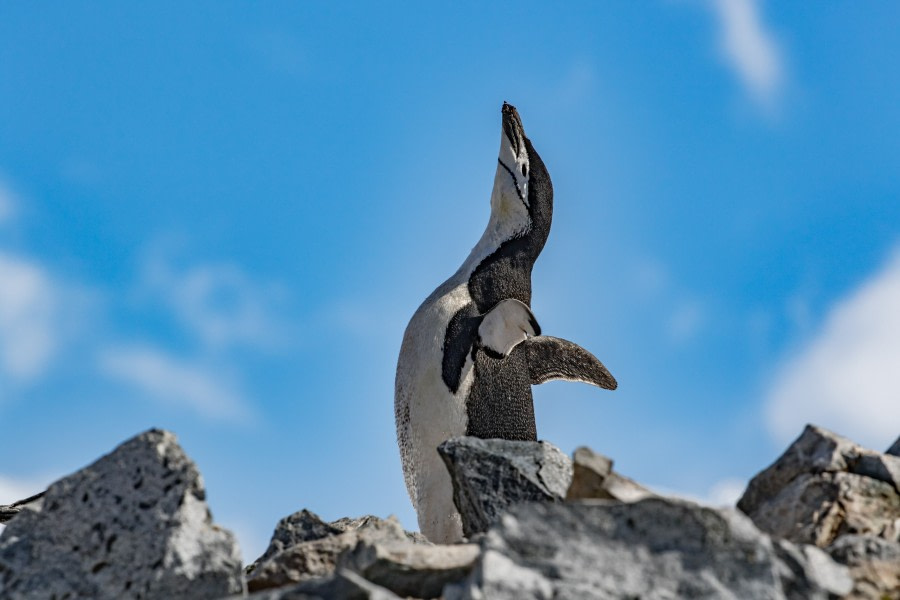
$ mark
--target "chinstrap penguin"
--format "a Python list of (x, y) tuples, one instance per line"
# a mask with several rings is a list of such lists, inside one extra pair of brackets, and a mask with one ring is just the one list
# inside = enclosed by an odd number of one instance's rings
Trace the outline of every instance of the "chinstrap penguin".
[(406, 485), (417, 514), (421, 532), (432, 542), (449, 543), (462, 540), (461, 522), (452, 498), (451, 481), (436, 447), (449, 438), (460, 435), (517, 440), (537, 440), (531, 386), (555, 379), (579, 381), (614, 390), (617, 382), (597, 358), (573, 342), (543, 335), (531, 309), (531, 270), (547, 239), (551, 227), (553, 194), (548, 171), (524, 132), (519, 115), (512, 105), (503, 103), (501, 142), (491, 198), (491, 214), (486, 230), (461, 267), (422, 303), (406, 328), (399, 357), (395, 385), (395, 421)]

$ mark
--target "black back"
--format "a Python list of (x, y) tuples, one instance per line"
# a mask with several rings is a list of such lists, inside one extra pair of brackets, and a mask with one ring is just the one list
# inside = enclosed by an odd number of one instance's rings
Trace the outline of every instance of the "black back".
[(505, 242), (475, 268), (469, 279), (468, 288), (473, 301), (458, 311), (448, 325), (445, 337), (442, 373), (445, 384), (455, 393), (458, 389), (465, 359), (471, 351), (474, 361), (475, 381), (467, 399), (468, 426), (466, 434), (484, 438), (497, 438), (521, 440), (536, 440), (536, 431), (529, 373), (526, 353), (518, 347), (504, 359), (491, 358), (474, 345), (482, 316), (502, 300), (514, 298), (530, 306), (532, 268), (548, 237), (552, 219), (553, 198), (552, 185), (546, 167), (529, 140), (524, 138), (529, 158), (528, 205), (531, 227), (521, 235)]

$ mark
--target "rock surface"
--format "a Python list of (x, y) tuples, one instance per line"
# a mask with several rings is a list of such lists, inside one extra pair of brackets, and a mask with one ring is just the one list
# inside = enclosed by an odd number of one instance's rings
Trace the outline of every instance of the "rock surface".
[(608, 499), (626, 502), (632, 502), (657, 495), (629, 478), (614, 472), (612, 459), (597, 453), (586, 447), (578, 447), (573, 456), (573, 473), (572, 482), (566, 494), (566, 500), (591, 499)]
[(900, 537), (900, 458), (866, 449), (845, 438), (818, 427), (808, 426), (801, 435), (775, 463), (754, 477), (738, 504), (738, 508), (750, 516), (760, 529), (770, 534), (800, 543), (810, 543), (824, 548), (844, 534), (872, 534), (894, 542)]
[[(297, 584), (252, 594), (248, 597), (254, 600), (400, 600), (400, 597), (386, 589), (381, 587), (350, 571), (338, 570), (332, 575), (327, 577), (308, 580)], [(236, 600), (242, 597), (235, 597), (231, 600)]]
[(193, 462), (185, 454), (172, 433), (152, 429), (129, 440), (93, 464), (51, 485), (41, 501), (27, 505), (7, 526), (0, 537), (0, 597), (7, 599), (80, 597), (103, 599), (135, 598), (186, 599), (215, 598), (242, 591), (240, 554), (233, 534), (213, 524), (206, 502), (202, 479)]
[(845, 535), (827, 549), (836, 561), (848, 566), (855, 583), (853, 591), (847, 599), (862, 599), (895, 600), (900, 599), (900, 543), (873, 536)]
[(846, 568), (836, 563), (820, 549), (773, 540), (756, 529), (747, 517), (731, 509), (714, 509), (679, 500), (655, 498), (629, 503), (606, 501), (585, 501), (561, 504), (533, 504), (514, 506), (482, 539), (482, 554), (468, 580), (445, 590), (445, 598), (452, 600), (487, 598), (494, 600), (567, 598), (571, 599), (663, 599), (686, 598), (822, 599), (848, 593), (853, 585)]
[(453, 489), (454, 501), (461, 515), (464, 534), (469, 537), (486, 530), (509, 507), (522, 502), (555, 502), (563, 499), (572, 479), (572, 461), (561, 451), (550, 443), (457, 437), (443, 442), (438, 449), (450, 473)]
[(287, 585), (310, 579), (325, 577), (334, 574), (341, 554), (355, 547), (362, 540), (372, 543), (387, 542), (427, 543), (420, 534), (406, 532), (395, 519), (384, 520), (370, 515), (357, 519), (342, 519), (327, 524), (311, 511), (303, 510), (282, 519), (277, 525), (269, 546), (263, 555), (248, 569), (247, 580), (249, 591), (255, 591)]
[(886, 450), (885, 454), (896, 456), (900, 457), (900, 438), (899, 436), (892, 445)]
[(340, 565), (403, 597), (435, 598), (440, 596), (445, 585), (461, 580), (471, 571), (480, 551), (476, 544), (436, 545), (416, 544), (408, 541), (398, 542), (371, 542), (363, 538), (353, 550), (343, 555), (340, 560)]

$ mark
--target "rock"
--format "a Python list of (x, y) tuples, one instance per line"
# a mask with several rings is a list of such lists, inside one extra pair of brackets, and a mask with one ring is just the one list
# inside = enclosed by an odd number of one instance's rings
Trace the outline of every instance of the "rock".
[(278, 523), (269, 546), (265, 552), (247, 571), (248, 588), (251, 592), (288, 585), (310, 579), (328, 576), (335, 572), (340, 554), (355, 547), (362, 538), (374, 543), (378, 541), (421, 543), (424, 538), (419, 534), (406, 532), (394, 518), (384, 520), (370, 515), (357, 519), (343, 519), (327, 524), (312, 512), (303, 510), (286, 517)]
[(80, 597), (104, 599), (132, 598), (189, 599), (215, 598), (242, 591), (240, 554), (233, 535), (212, 522), (200, 473), (169, 432), (152, 429), (129, 440), (93, 464), (51, 485), (41, 501), (27, 505), (7, 526), (0, 537), (0, 597), (7, 599)]
[(613, 460), (607, 457), (593, 452), (589, 447), (579, 447), (573, 455), (573, 473), (572, 482), (566, 494), (566, 500), (589, 499), (608, 499), (626, 502), (632, 502), (657, 495), (634, 481), (613, 471)]
[(890, 455), (896, 456), (900, 457), (900, 438), (899, 436), (892, 445), (886, 450), (885, 454)]
[(457, 437), (446, 441), (437, 448), (450, 472), (454, 501), (461, 515), (464, 534), (469, 537), (486, 530), (508, 507), (521, 502), (551, 502), (563, 499), (572, 479), (572, 464), (570, 459), (556, 447), (546, 442), (513, 441), (496, 439), (487, 440), (471, 437)]
[[(367, 580), (355, 573), (345, 570), (339, 570), (327, 577), (308, 580), (291, 586), (252, 594), (248, 597), (255, 600), (401, 600), (394, 593)], [(232, 600), (238, 600), (238, 596)]]
[[(28, 504), (37, 504), (38, 501), (43, 498), (44, 492), (39, 493), (27, 498), (13, 503), (9, 505), (0, 505), (0, 524), (4, 524), (10, 520), (25, 508)], [(0, 527), (0, 532), (2, 532), (2, 527)]]
[(900, 543), (888, 541), (876, 536), (852, 535), (845, 535), (828, 548), (830, 555), (837, 561), (848, 566), (855, 583), (854, 588), (848, 599), (870, 599), (874, 600), (893, 599), (900, 599)]
[(846, 569), (814, 546), (799, 546), (783, 540), (776, 541), (756, 529), (748, 518), (732, 509), (715, 509), (676, 499), (650, 498), (631, 503), (598, 500), (551, 504), (524, 504), (512, 508), (482, 537), (482, 554), (467, 581), (446, 587), (444, 597), (448, 600), (487, 598), (494, 600), (567, 598), (572, 599), (663, 599), (686, 598), (823, 599), (849, 592), (853, 584)]
[(366, 579), (392, 591), (402, 597), (435, 598), (440, 596), (445, 585), (462, 580), (471, 570), (481, 549), (475, 544), (433, 545), (416, 544), (409, 541), (397, 542), (372, 542), (362, 538), (353, 550), (343, 555), (339, 561), (340, 565), (358, 573)]
[(754, 477), (738, 504), (738, 508), (750, 516), (758, 527), (767, 533), (799, 543), (809, 543), (825, 547), (843, 534), (875, 534), (890, 540), (897, 540), (900, 530), (900, 458), (866, 449), (845, 438), (818, 427), (807, 426), (802, 434), (775, 463)]

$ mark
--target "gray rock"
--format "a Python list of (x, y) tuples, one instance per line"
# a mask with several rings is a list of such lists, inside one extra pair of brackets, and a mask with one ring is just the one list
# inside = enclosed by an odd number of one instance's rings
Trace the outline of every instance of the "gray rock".
[(847, 535), (838, 539), (828, 550), (831, 556), (837, 561), (848, 566), (855, 583), (854, 588), (847, 599), (866, 599), (879, 600), (900, 598), (900, 543), (888, 541), (880, 537), (859, 535)]
[(213, 524), (207, 505), (201, 476), (193, 462), (185, 454), (172, 433), (152, 429), (133, 438), (89, 466), (52, 484), (41, 501), (26, 506), (7, 526), (0, 537), (0, 597), (7, 599), (84, 597), (103, 599), (135, 598), (186, 599), (215, 598), (242, 591), (240, 554), (233, 534)]
[(823, 599), (850, 592), (853, 584), (845, 567), (836, 563), (819, 548), (774, 540), (757, 530), (747, 517), (731, 509), (714, 509), (675, 499), (650, 498), (631, 503), (598, 500), (555, 504), (529, 504), (513, 507), (482, 539), (483, 552), (467, 581), (446, 587), (444, 596), (447, 600), (482, 599), (631, 599), (720, 598), (733, 599)]
[(594, 453), (589, 447), (579, 447), (573, 455), (573, 473), (572, 482), (566, 494), (566, 500), (591, 499), (607, 499), (628, 502), (632, 502), (657, 495), (631, 479), (613, 471), (613, 460), (601, 454)]
[(885, 452), (885, 454), (890, 455), (896, 456), (900, 457), (900, 436), (895, 441)]
[(471, 437), (457, 437), (446, 441), (437, 447), (450, 473), (453, 489), (454, 501), (461, 515), (464, 534), (469, 537), (486, 530), (508, 507), (521, 502), (551, 502), (563, 499), (572, 479), (572, 464), (570, 459), (556, 447), (548, 443), (491, 439), (487, 440)]
[(750, 516), (758, 527), (767, 533), (799, 543), (811, 543), (824, 548), (840, 536), (847, 534), (874, 534), (895, 541), (900, 533), (900, 458), (866, 449), (845, 438), (818, 427), (807, 426), (802, 434), (775, 463), (754, 477), (738, 504), (738, 508)]
[[(367, 580), (355, 573), (345, 570), (339, 570), (327, 577), (308, 580), (286, 587), (252, 594), (248, 597), (255, 600), (401, 600), (394, 593)], [(232, 600), (238, 600), (238, 596)]]
[(353, 548), (363, 539), (373, 541), (422, 543), (422, 535), (406, 532), (393, 517), (386, 520), (371, 516), (354, 519), (343, 519), (327, 524), (313, 513), (303, 510), (281, 520), (276, 528), (269, 546), (264, 554), (248, 569), (247, 578), (248, 588), (251, 592), (288, 585), (310, 579), (326, 577), (334, 574), (340, 555)]
[(409, 541), (377, 542), (361, 539), (354, 549), (340, 557), (339, 565), (358, 573), (366, 579), (386, 588), (402, 597), (429, 598), (439, 597), (446, 584), (462, 580), (471, 571), (480, 550), (477, 544), (433, 545), (417, 544)]

